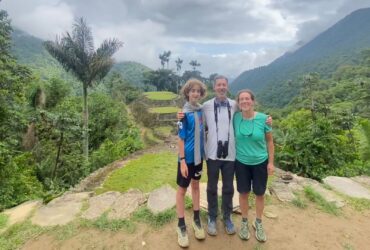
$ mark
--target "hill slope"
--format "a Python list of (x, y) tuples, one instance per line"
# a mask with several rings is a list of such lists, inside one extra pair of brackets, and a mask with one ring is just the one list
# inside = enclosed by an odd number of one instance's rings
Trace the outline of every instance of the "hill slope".
[[(44, 48), (42, 44), (43, 40), (30, 35), (23, 31), (15, 29), (12, 35), (13, 46), (12, 51), (20, 63), (28, 66), (38, 73), (39, 73), (42, 78), (60, 77), (66, 79), (71, 79), (70, 75), (66, 73), (59, 63), (53, 58), (50, 55)], [(133, 62), (122, 62), (115, 64), (111, 72), (115, 71), (119, 72), (126, 81), (136, 86), (143, 86), (143, 72), (151, 70), (151, 69), (139, 63)]]
[[(370, 8), (355, 11), (338, 22), (330, 28), (316, 37), (311, 41), (292, 53), (287, 53), (274, 61), (269, 65), (246, 71), (236, 78), (231, 85), (231, 91), (234, 93), (243, 88), (250, 88), (258, 94), (260, 101), (269, 106), (282, 106), (286, 104), (298, 93), (300, 86), (296, 84), (296, 80), (303, 75), (310, 72), (318, 72), (322, 76), (329, 76), (339, 65), (346, 64), (350, 64), (359, 54), (362, 50), (370, 47)], [(291, 81), (291, 87), (288, 87), (287, 81)]]

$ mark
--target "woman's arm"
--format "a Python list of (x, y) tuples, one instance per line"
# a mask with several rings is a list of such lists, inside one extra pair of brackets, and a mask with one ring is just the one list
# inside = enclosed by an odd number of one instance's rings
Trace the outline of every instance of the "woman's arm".
[(180, 170), (183, 177), (187, 178), (188, 174), (188, 168), (185, 159), (184, 141), (180, 137), (178, 140), (178, 146), (180, 162)]
[(267, 132), (265, 135), (267, 145), (268, 155), (268, 167), (267, 165), (268, 170), (268, 174), (271, 175), (273, 174), (274, 170), (274, 148), (272, 132)]

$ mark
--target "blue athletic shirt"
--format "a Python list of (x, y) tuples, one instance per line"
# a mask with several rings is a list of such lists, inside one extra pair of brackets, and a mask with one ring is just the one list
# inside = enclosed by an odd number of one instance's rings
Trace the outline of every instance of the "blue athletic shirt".
[[(184, 146), (185, 160), (187, 164), (192, 163), (194, 163), (194, 139), (195, 127), (194, 112), (187, 112), (184, 117), (179, 124), (179, 126), (178, 135), (180, 139), (184, 140)], [(198, 114), (200, 131), (197, 132), (200, 134), (200, 144), (201, 156), (205, 155), (204, 154), (204, 144), (203, 139), (204, 141), (203, 130), (204, 125), (203, 120), (202, 111), (197, 111)]]

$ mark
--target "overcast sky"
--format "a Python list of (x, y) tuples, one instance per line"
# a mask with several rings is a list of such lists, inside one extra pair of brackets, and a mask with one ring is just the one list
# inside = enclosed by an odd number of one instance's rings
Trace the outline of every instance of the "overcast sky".
[(153, 69), (161, 67), (158, 54), (168, 49), (172, 51), (170, 67), (176, 70), (174, 61), (179, 57), (184, 60), (182, 71), (190, 69), (189, 60), (196, 60), (202, 65), (199, 69), (204, 77), (212, 73), (218, 73), (234, 78), (245, 70), (268, 64), (287, 51), (295, 48), (297, 43), (301, 41), (306, 42), (325, 30), (356, 9), (370, 7), (370, 0), (210, 0), (66, 0), (1, 0), (0, 7), (8, 12), (14, 26), (44, 40), (54, 40), (56, 35), (70, 30), (76, 17), (84, 17), (92, 29), (97, 47), (106, 38), (117, 38), (124, 42), (124, 47), (114, 56), (119, 61), (137, 61)]

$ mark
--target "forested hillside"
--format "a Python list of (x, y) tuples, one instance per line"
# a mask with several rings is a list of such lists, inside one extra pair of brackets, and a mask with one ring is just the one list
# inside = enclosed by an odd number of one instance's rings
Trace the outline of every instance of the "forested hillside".
[(250, 88), (258, 94), (260, 100), (264, 105), (272, 107), (276, 106), (281, 107), (285, 105), (291, 101), (293, 97), (297, 95), (302, 87), (300, 84), (303, 75), (312, 72), (317, 72), (324, 78), (330, 77), (332, 73), (336, 70), (338, 66), (342, 65), (355, 63), (361, 51), (370, 47), (370, 8), (358, 10), (349, 15), (321, 34), (294, 52), (287, 53), (270, 64), (265, 66), (243, 72), (231, 85), (231, 89), (234, 93), (243, 88)]
[[(59, 64), (45, 49), (42, 44), (44, 42), (40, 39), (30, 35), (16, 28), (12, 34), (12, 53), (17, 59), (20, 64), (25, 64), (42, 78), (49, 79), (53, 77), (59, 77), (70, 81), (74, 81), (74, 78), (69, 74), (65, 72)], [(150, 71), (151, 69), (137, 62), (121, 62), (114, 65), (114, 67), (111, 72), (118, 72), (124, 80), (132, 85), (142, 87), (144, 86), (144, 72)]]

